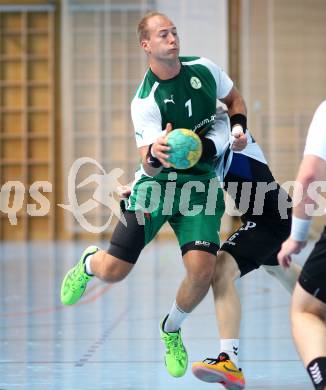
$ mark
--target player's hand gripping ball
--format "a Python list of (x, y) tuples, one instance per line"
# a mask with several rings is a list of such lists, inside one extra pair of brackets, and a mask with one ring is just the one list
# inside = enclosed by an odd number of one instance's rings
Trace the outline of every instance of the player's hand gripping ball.
[(186, 169), (190, 168), (196, 164), (200, 158), (202, 154), (202, 144), (200, 139), (198, 135), (191, 130), (187, 129), (175, 129), (169, 133), (167, 137), (167, 143), (170, 148), (169, 152), (169, 159), (167, 160), (171, 165), (173, 167), (177, 169)]

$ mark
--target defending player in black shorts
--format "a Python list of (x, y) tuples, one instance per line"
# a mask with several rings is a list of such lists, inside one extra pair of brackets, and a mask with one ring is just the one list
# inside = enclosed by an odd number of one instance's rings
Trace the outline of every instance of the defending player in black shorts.
[(230, 167), (224, 181), (224, 188), (233, 199), (237, 209), (242, 213), (240, 217), (242, 224), (226, 241), (221, 247), (221, 251), (227, 252), (233, 256), (237, 263), (242, 276), (262, 265), (278, 266), (277, 255), (281, 244), (288, 236), (290, 232), (291, 222), (291, 200), (287, 193), (279, 185), (275, 180), (267, 164), (266, 164), (240, 153), (234, 153)]
[(324, 229), (319, 239), (315, 245), (313, 250), (304, 265), (301, 273), (299, 277), (298, 282), (303, 289), (311, 295), (326, 304), (326, 226)]
[[(234, 201), (236, 208), (240, 211), (242, 225), (225, 241), (217, 255), (215, 274), (212, 283), (217, 321), (219, 327), (220, 343), (220, 353), (216, 359), (207, 359), (193, 364), (193, 372), (199, 379), (210, 382), (221, 382), (221, 373), (224, 362), (229, 359), (238, 367), (239, 341), (241, 314), (241, 305), (234, 281), (262, 265), (268, 273), (277, 278), (286, 289), (292, 292), (300, 271), (300, 266), (293, 264), (287, 273), (278, 265), (277, 254), (284, 239), (289, 235), (291, 224), (291, 199), (275, 180), (268, 166), (262, 151), (249, 132), (247, 130), (248, 146), (241, 152), (234, 152), (226, 146), (224, 155), (217, 165), (217, 173), (224, 182), (224, 188)], [(227, 116), (222, 114), (217, 119), (221, 132), (231, 132)], [(216, 150), (219, 146), (216, 139)]]

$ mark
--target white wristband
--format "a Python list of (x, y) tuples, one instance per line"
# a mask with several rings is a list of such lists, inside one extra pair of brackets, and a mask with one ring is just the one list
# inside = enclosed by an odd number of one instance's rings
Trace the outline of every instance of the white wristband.
[(243, 135), (243, 130), (242, 126), (237, 124), (238, 125), (233, 126), (231, 133), (231, 135), (229, 137), (229, 141), (231, 145), (232, 146), (236, 138), (237, 139), (242, 133)]
[(242, 133), (243, 135), (243, 129), (241, 125), (238, 124), (232, 127), (232, 131), (231, 132), (232, 136), (237, 137), (241, 135)]
[(293, 216), (292, 219), (291, 232), (290, 236), (293, 240), (298, 241), (306, 241), (308, 237), (310, 227), (311, 223), (311, 219), (303, 219)]

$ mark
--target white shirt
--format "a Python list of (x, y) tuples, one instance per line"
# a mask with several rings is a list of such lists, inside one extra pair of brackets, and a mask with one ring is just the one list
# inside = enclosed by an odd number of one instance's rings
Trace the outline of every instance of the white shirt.
[(323, 101), (319, 106), (315, 112), (311, 123), (309, 129), (304, 152), (304, 155), (314, 155), (323, 159), (326, 160), (326, 101)]

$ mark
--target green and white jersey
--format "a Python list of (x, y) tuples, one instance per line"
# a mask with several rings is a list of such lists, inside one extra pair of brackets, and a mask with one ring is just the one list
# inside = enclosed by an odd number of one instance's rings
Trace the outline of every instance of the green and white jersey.
[[(172, 123), (172, 128), (187, 128), (197, 132), (204, 132), (213, 124), (216, 117), (216, 100), (226, 97), (232, 88), (233, 83), (226, 73), (211, 61), (205, 58), (195, 57), (180, 57), (181, 65), (180, 73), (172, 79), (166, 80), (161, 80), (149, 69), (139, 87), (131, 104), (131, 113), (135, 132), (137, 147), (148, 145), (154, 142), (168, 123)], [(214, 170), (211, 163), (198, 162), (194, 167), (187, 170), (177, 171), (178, 175), (195, 176), (199, 179), (206, 179), (214, 176)], [(158, 178), (164, 179), (172, 169), (163, 169)]]

